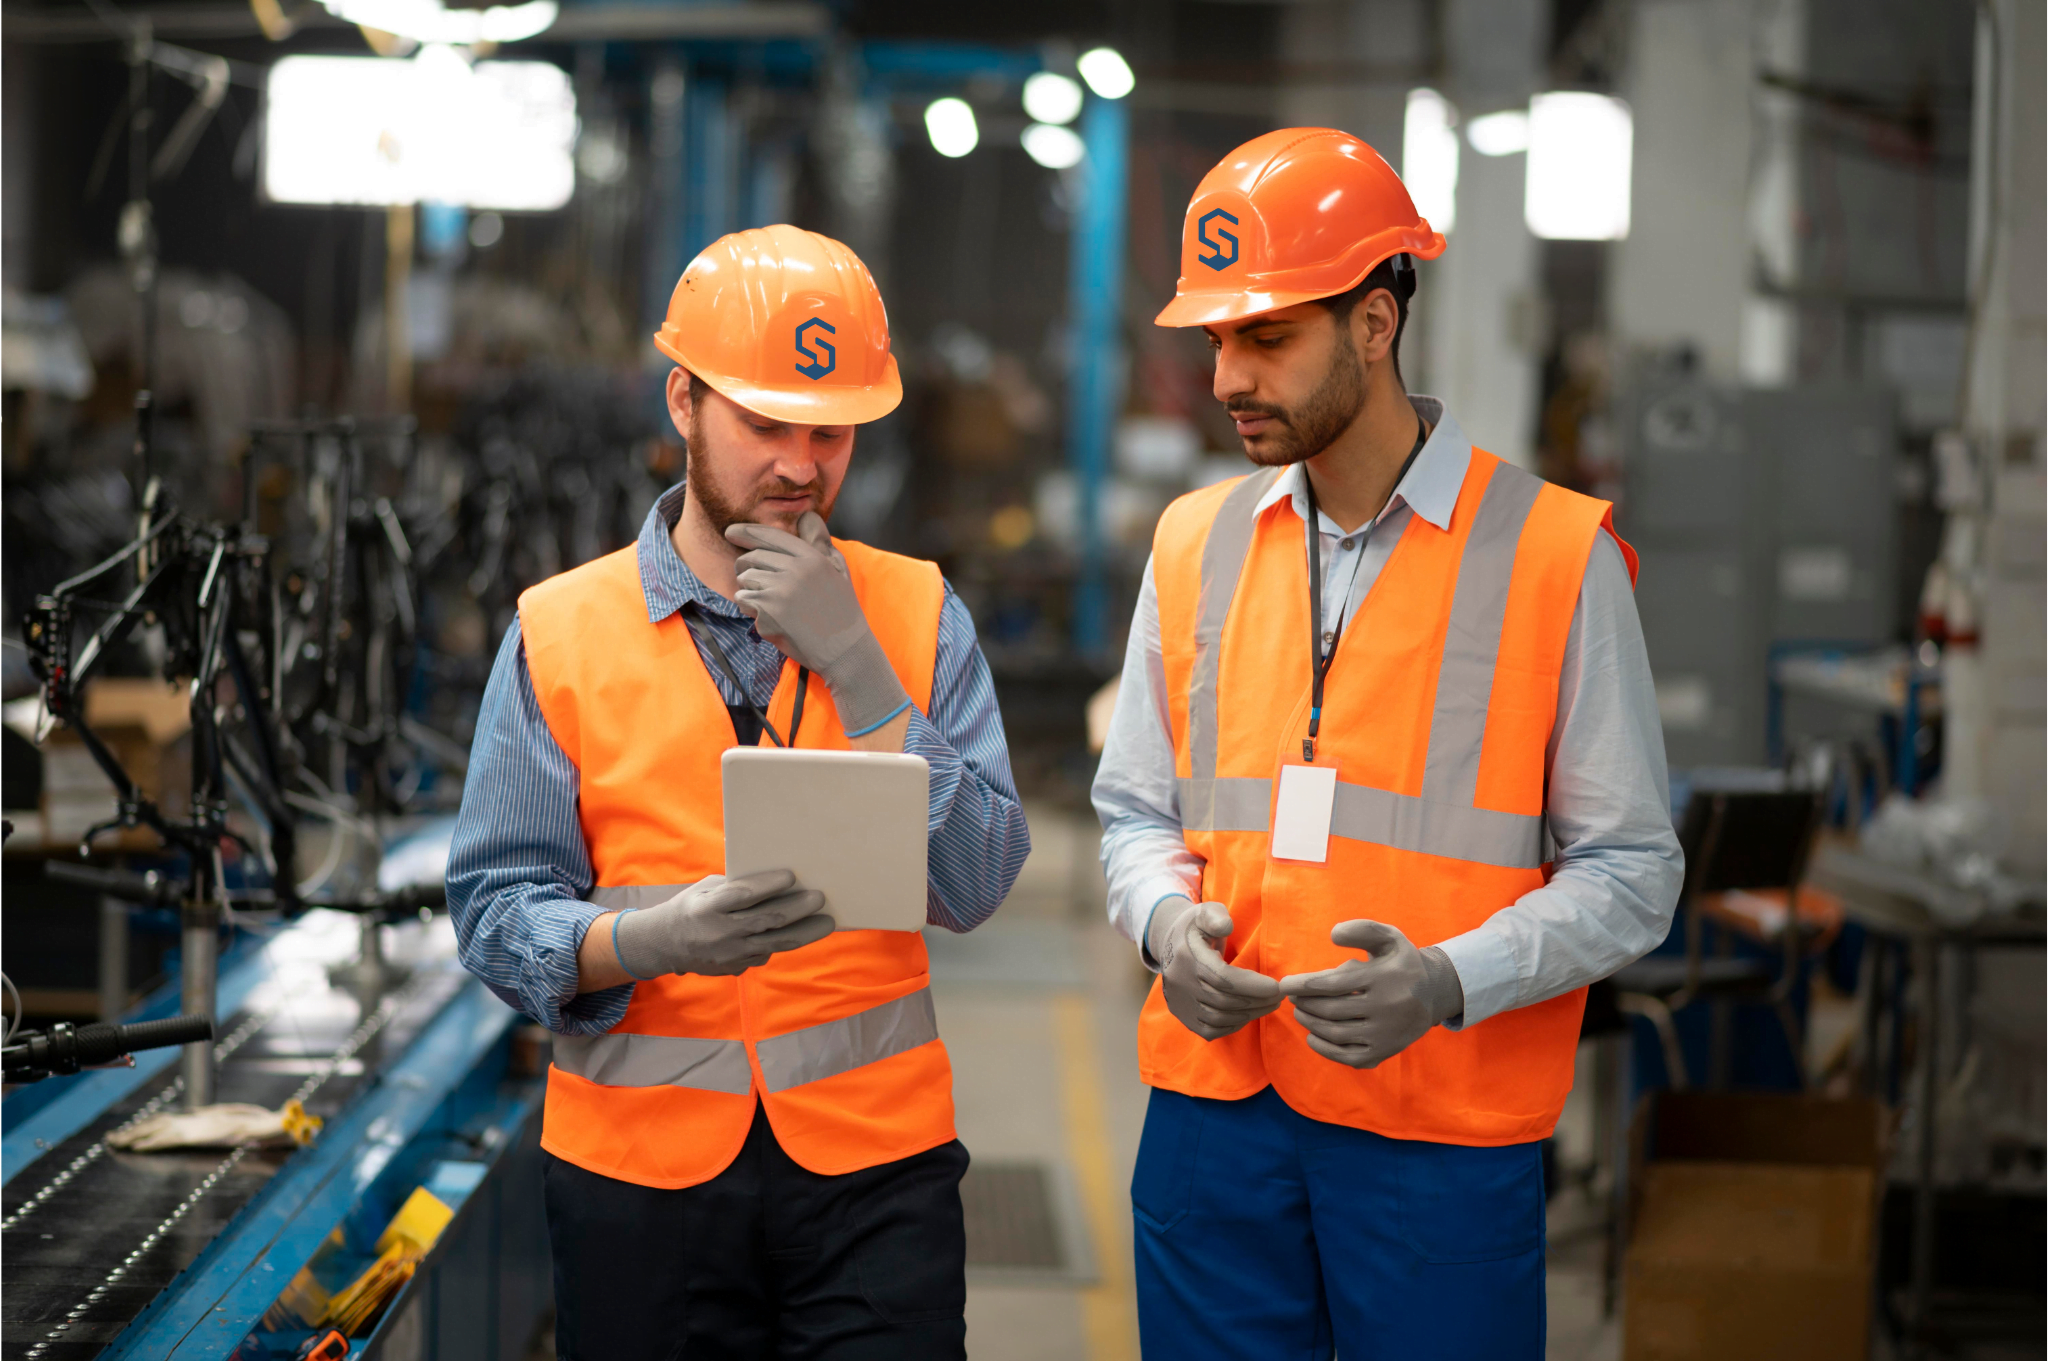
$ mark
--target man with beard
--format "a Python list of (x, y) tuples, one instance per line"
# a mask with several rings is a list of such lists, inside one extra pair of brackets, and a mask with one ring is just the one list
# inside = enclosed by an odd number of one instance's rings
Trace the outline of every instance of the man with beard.
[(855, 427), (893, 410), (902, 395), (882, 302), (866, 267), (840, 243), (784, 225), (722, 237), (684, 270), (656, 345), (679, 365), (667, 378), (668, 410), (689, 444), (687, 479), (652, 507), (637, 543), (525, 591), (485, 694), (446, 881), (464, 963), (504, 999), (556, 1032), (542, 1131), (560, 1356), (584, 1361), (663, 1361), (671, 1357), (962, 1358), (965, 1239), (958, 1186), (968, 1158), (954, 1134), (950, 1066), (934, 1022), (923, 937), (913, 932), (843, 931), (785, 871), (724, 878), (720, 755), (737, 743), (916, 753), (930, 764), (928, 921), (962, 933), (988, 919), (1012, 886), (1029, 847), (991, 682), (970, 618), (935, 566), (830, 537), (825, 528), (855, 449)]
[(1158, 324), (1203, 327), (1216, 355), (1214, 385), (1257, 472), (1180, 497), (1158, 523), (1095, 791), (1113, 921), (1159, 975), (1138, 1026), (1142, 1077), (1153, 1089), (1132, 1186), (1140, 1320), (1146, 1354), (1183, 1361), (1280, 1357), (1534, 1361), (1545, 1348), (1541, 1152), (1570, 1087), (1585, 986), (1652, 948), (1665, 935), (1681, 879), (1655, 700), (1632, 596), (1633, 553), (1612, 533), (1607, 505), (1546, 483), (1472, 446), (1439, 401), (1406, 394), (1397, 354), (1420, 259), (1445, 250), (1392, 171), (1363, 141), (1330, 129), (1288, 129), (1247, 142), (1202, 180), (1186, 213), (1182, 279)]

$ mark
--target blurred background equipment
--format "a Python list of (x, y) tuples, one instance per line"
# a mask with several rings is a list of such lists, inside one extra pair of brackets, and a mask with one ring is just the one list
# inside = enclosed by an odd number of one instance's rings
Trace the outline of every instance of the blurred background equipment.
[[(1176, 495), (1245, 471), (1202, 335), (1150, 324), (1175, 287), (1182, 206), (1223, 152), (1277, 126), (1343, 127), (1383, 153), (1449, 250), (1421, 267), (1402, 368), (1488, 450), (1607, 500), (1643, 559), (1638, 597), (1672, 772), (1672, 815), (1700, 861), (1665, 947), (1593, 991), (1575, 1088), (1551, 1156), (1551, 1355), (1651, 1357), (1678, 1337), (1758, 1356), (2038, 1356), (2044, 1271), (2043, 878), (2048, 869), (2042, 6), (2013, 0), (1062, 0), (1011, 8), (870, 0), (87, 0), (8, 0), (0, 24), (0, 472), (6, 951), (11, 1043), (86, 1064), (93, 1027), (211, 1016), (215, 1038), (20, 1085), (9, 1048), (0, 1357), (288, 1357), (302, 1351), (523, 1361), (550, 1308), (535, 1138), (547, 1039), (462, 975), (435, 904), (485, 678), (526, 586), (629, 543), (688, 457), (660, 398), (668, 366), (650, 343), (684, 263), (725, 232), (786, 221), (846, 242), (881, 285), (906, 399), (864, 432), (833, 519), (836, 532), (939, 562), (981, 630), (1038, 847), (1009, 906), (983, 931), (930, 944), (969, 1147), (970, 1324), (977, 1358), (1131, 1358), (1127, 1176), (1145, 1106), (1129, 1038), (1145, 980), (1105, 924), (1086, 794), (1157, 516)], [(119, 1149), (143, 1123), (213, 1100), (325, 1121), (308, 1144), (172, 1154)]]

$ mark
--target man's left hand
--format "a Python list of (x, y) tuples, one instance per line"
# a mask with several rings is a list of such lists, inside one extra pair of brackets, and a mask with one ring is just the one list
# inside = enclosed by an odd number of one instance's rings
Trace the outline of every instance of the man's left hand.
[(1418, 950), (1399, 929), (1372, 920), (1354, 920), (1338, 924), (1330, 933), (1334, 945), (1369, 951), (1369, 959), (1354, 959), (1328, 970), (1288, 976), (1280, 980), (1281, 993), (1294, 997), (1296, 1017), (1308, 1031), (1307, 1045), (1321, 1056), (1356, 1069), (1371, 1069), (1405, 1049), (1434, 1026), (1464, 1011), (1463, 989), (1449, 957), (1437, 946)]
[(798, 534), (753, 523), (734, 524), (725, 531), (728, 542), (747, 550), (738, 558), (736, 603), (755, 621), (757, 631), (793, 660), (821, 676), (830, 687), (843, 724), (849, 733), (862, 731), (894, 715), (909, 697), (869, 626), (841, 555), (833, 546), (823, 518), (809, 511), (798, 520)]

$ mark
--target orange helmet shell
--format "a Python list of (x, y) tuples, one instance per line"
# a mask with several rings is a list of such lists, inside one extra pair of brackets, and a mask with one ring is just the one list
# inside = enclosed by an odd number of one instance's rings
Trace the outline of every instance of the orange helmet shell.
[(1345, 132), (1327, 128), (1291, 128), (1268, 133), (1238, 147), (1204, 177), (1192, 197), (1184, 223), (1181, 273), (1175, 297), (1156, 318), (1157, 325), (1175, 327), (1207, 325), (1246, 317), (1345, 292), (1359, 283), (1379, 263), (1402, 252), (1427, 260), (1441, 255), (1447, 243), (1417, 212), (1401, 179), (1367, 143)]
[(653, 340), (659, 350), (732, 401), (768, 418), (804, 424), (855, 424), (879, 419), (900, 404), (902, 390), (897, 362), (890, 351), (886, 311), (872, 275), (852, 251), (836, 240), (786, 224), (731, 233), (712, 243), (688, 265), (673, 292), (665, 322)]

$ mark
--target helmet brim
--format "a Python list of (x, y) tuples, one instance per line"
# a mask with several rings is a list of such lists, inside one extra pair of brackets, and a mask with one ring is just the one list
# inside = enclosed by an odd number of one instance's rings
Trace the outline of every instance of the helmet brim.
[(899, 366), (893, 354), (888, 355), (882, 381), (868, 385), (775, 385), (748, 381), (695, 362), (665, 337), (657, 334), (654, 344), (661, 352), (733, 402), (763, 417), (795, 424), (820, 425), (865, 424), (890, 414), (903, 400)]
[(1180, 328), (1213, 325), (1242, 319), (1329, 297), (1348, 290), (1342, 289), (1333, 291), (1249, 290), (1232, 289), (1212, 292), (1186, 292), (1177, 294), (1155, 318), (1155, 325)]
[[(1212, 289), (1187, 289), (1184, 284), (1154, 320), (1161, 327), (1193, 327), (1225, 323), (1343, 294), (1355, 287), (1384, 261), (1404, 252), (1419, 260), (1435, 260), (1445, 252), (1447, 240), (1424, 225), (1421, 231), (1401, 229), (1371, 238), (1365, 244), (1369, 252), (1364, 262), (1334, 279), (1327, 275), (1310, 285), (1302, 276), (1320, 273), (1323, 267), (1265, 276), (1270, 283)], [(1281, 286), (1283, 280), (1302, 286)]]

